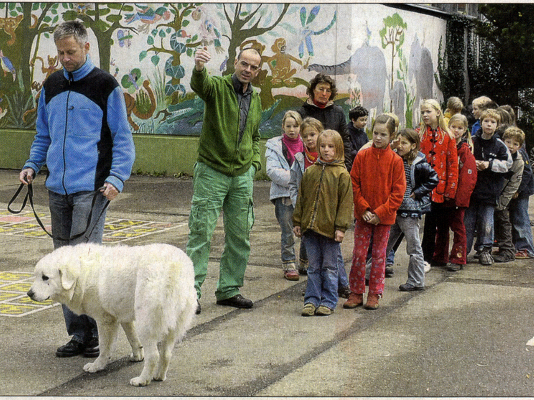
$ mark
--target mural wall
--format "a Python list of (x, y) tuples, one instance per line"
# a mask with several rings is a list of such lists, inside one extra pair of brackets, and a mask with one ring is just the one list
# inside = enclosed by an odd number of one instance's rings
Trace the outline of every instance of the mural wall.
[(53, 27), (65, 20), (81, 19), (89, 30), (91, 46), (90, 55), (96, 65), (114, 75), (123, 88), (130, 124), (134, 133), (198, 136), (201, 127), (203, 104), (190, 89), (189, 82), (195, 49), (205, 45), (213, 56), (207, 70), (214, 75), (232, 74), (233, 61), (241, 48), (254, 47), (262, 54), (262, 70), (253, 84), (261, 94), (263, 110), (262, 137), (279, 135), (283, 113), (302, 104), (308, 82), (318, 72), (329, 74), (336, 80), (339, 92), (335, 101), (347, 111), (357, 105), (364, 105), (373, 115), (392, 111), (398, 115), (402, 125), (410, 127), (419, 121), (418, 103), (426, 97), (442, 99), (434, 81), (440, 40), (445, 36), (445, 20), (378, 4), (316, 4), (111, 3), (0, 3), (0, 128), (33, 129), (35, 125), (36, 106), (43, 81), (60, 67), (52, 37)]

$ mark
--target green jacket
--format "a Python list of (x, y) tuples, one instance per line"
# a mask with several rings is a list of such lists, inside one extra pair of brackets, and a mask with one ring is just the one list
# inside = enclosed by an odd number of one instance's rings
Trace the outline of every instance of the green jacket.
[(301, 182), (293, 216), (293, 226), (300, 226), (303, 235), (308, 229), (335, 240), (335, 230), (345, 232), (351, 224), (353, 219), (353, 195), (351, 178), (342, 161), (336, 161), (332, 163), (326, 163), (320, 161), (306, 169)]
[(260, 137), (259, 128), (262, 114), (260, 97), (258, 93), (253, 91), (245, 129), (241, 141), (239, 141), (239, 119), (240, 115), (237, 96), (233, 87), (231, 75), (220, 77), (209, 76), (205, 68), (200, 72), (193, 69), (191, 81), (191, 88), (205, 103), (203, 126), (199, 141), (199, 152), (198, 161), (207, 164), (212, 168), (228, 176), (238, 176), (244, 174), (253, 165), (258, 172), (261, 168), (259, 144)]

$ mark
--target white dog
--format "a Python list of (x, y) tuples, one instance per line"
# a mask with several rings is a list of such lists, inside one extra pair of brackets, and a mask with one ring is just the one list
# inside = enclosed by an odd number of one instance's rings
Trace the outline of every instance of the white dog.
[(145, 361), (141, 375), (129, 381), (133, 386), (146, 386), (153, 380), (164, 381), (175, 342), (181, 340), (190, 326), (197, 307), (197, 298), (194, 282), (193, 264), (184, 252), (173, 246), (162, 244), (132, 247), (122, 246), (105, 246), (93, 244), (82, 244), (74, 246), (61, 247), (41, 259), (35, 267), (35, 279), (27, 295), (32, 299), (39, 302), (51, 299), (66, 305), (75, 313), (90, 315), (98, 324), (100, 355), (94, 362), (84, 365), (84, 370), (91, 373), (103, 370), (110, 361), (112, 347), (116, 339), (119, 323), (123, 327), (133, 352), (131, 356), (133, 361)]

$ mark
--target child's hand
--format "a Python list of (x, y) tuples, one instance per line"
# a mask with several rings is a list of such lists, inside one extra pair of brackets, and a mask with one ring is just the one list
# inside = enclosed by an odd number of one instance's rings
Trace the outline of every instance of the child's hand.
[(380, 224), (380, 219), (377, 214), (372, 214), (372, 217), (370, 221), (368, 222), (371, 224), (376, 225)]
[(295, 235), (296, 236), (300, 238), (301, 236), (301, 228), (300, 226), (296, 226), (293, 228), (293, 232)]
[(476, 163), (477, 167), (477, 171), (482, 171), (488, 168), (489, 166), (489, 161), (478, 161), (477, 159)]
[(341, 243), (343, 241), (344, 237), (344, 232), (340, 231), (341, 230), (336, 230), (335, 233), (335, 241)]
[(370, 223), (370, 221), (373, 215), (373, 213), (369, 211), (366, 211), (362, 216), (362, 218), (365, 222)]

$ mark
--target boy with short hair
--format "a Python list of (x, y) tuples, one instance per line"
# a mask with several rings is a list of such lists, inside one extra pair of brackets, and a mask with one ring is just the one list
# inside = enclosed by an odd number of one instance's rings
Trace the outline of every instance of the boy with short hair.
[(352, 122), (347, 125), (348, 127), (349, 136), (351, 141), (351, 165), (356, 155), (363, 145), (365, 145), (369, 140), (369, 139), (365, 131), (365, 126), (367, 125), (369, 112), (368, 110), (361, 106), (357, 106), (349, 111), (349, 118)]
[(471, 251), (475, 233), (477, 231), (477, 253), (479, 257), (479, 262), (483, 265), (490, 265), (494, 263), (491, 253), (494, 236), (493, 223), (494, 211), (502, 189), (506, 173), (512, 165), (512, 160), (510, 152), (504, 143), (494, 135), (495, 131), (500, 120), (499, 114), (495, 110), (489, 109), (480, 114), (481, 126), (481, 133), (473, 138), (473, 153), (475, 157), (478, 173), (476, 185), (471, 196), (470, 205), (465, 214), (464, 221), (467, 239), (467, 255)]
[(521, 183), (524, 167), (524, 162), (521, 155), (518, 151), (523, 144), (525, 139), (524, 132), (518, 128), (513, 126), (507, 128), (502, 137), (511, 154), (513, 161), (512, 167), (505, 175), (505, 181), (503, 189), (499, 198), (494, 216), (495, 236), (496, 245), (499, 250), (493, 256), (495, 262), (508, 262), (515, 260), (515, 248), (512, 239), (512, 226), (510, 221), (509, 208), (510, 201), (517, 191)]
[(481, 96), (474, 99), (472, 103), (473, 113), (476, 120), (471, 129), (471, 135), (476, 136), (481, 127), (481, 120), (480, 118), (482, 113), (488, 109), (495, 109), (499, 106), (492, 100), (486, 96)]

